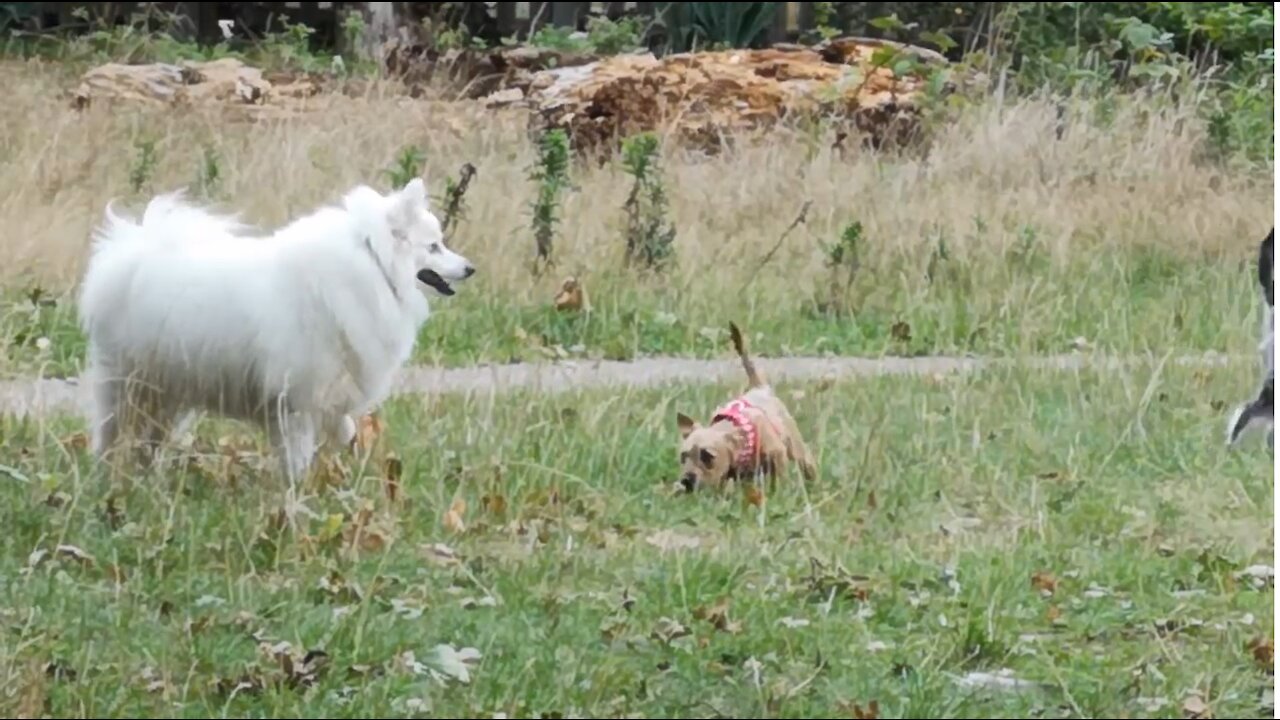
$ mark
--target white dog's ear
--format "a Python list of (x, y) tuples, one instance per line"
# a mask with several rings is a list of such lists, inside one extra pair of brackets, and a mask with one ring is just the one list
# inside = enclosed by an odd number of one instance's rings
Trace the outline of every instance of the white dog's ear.
[(409, 181), (400, 192), (401, 196), (404, 200), (422, 208), (426, 208), (428, 203), (428, 196), (425, 179), (418, 177)]
[(419, 178), (415, 178), (408, 183), (394, 196), (394, 200), (388, 214), (388, 218), (393, 228), (400, 230), (404, 230), (412, 227), (418, 214), (426, 208), (425, 182)]

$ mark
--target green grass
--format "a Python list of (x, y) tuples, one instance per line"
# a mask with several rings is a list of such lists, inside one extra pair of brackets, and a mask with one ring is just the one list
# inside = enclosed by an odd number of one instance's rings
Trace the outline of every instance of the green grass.
[[(1082, 258), (1061, 269), (1024, 269), (1018, 259), (999, 269), (977, 263), (959, 263), (932, 282), (911, 276), (907, 262), (874, 274), (856, 285), (857, 310), (850, 314), (826, 314), (815, 307), (812, 290), (771, 301), (745, 295), (735, 309), (722, 296), (713, 303), (696, 294), (663, 292), (633, 283), (611, 283), (607, 277), (591, 292), (592, 312), (575, 314), (557, 312), (548, 298), (529, 301), (493, 292), (482, 278), (451, 299), (433, 301), (434, 310), (416, 345), (414, 363), (453, 366), (572, 357), (598, 357), (619, 360), (658, 355), (697, 357), (723, 356), (726, 319), (734, 319), (758, 335), (753, 347), (763, 355), (813, 355), (1050, 354), (1070, 351), (1079, 338), (1098, 350), (1117, 353), (1252, 352), (1257, 309), (1252, 269), (1226, 260), (1191, 261), (1140, 248), (1101, 257)], [(0, 356), (0, 374), (66, 376), (81, 372), (86, 345), (69, 298), (53, 296), (34, 285), (8, 293), (0, 307), (0, 337), (7, 346)], [(1233, 298), (1225, 302), (1200, 302), (1197, 298)], [(894, 334), (899, 322), (909, 332)]]
[[(1247, 645), (1273, 636), (1273, 589), (1238, 573), (1249, 565), (1272, 563), (1272, 465), (1257, 441), (1233, 453), (1220, 445), (1227, 407), (1253, 390), (1251, 367), (1199, 370), (1153, 366), (1112, 374), (1011, 371), (918, 380), (885, 378), (782, 387), (823, 468), (811, 487), (785, 486), (759, 508), (732, 497), (674, 495), (676, 412), (706, 413), (733, 387), (674, 387), (644, 392), (395, 399), (387, 408), (385, 441), (404, 462), (400, 493), (389, 501), (377, 471), (354, 472), (346, 486), (312, 484), (309, 505), (319, 514), (296, 535), (278, 525), (279, 480), (255, 469), (261, 440), (227, 424), (206, 422), (197, 447), (223, 440), (248, 456), (233, 472), (211, 456), (184, 470), (111, 483), (75, 443), (79, 421), (4, 421), (0, 428), (0, 544), (0, 713), (44, 712), (54, 716), (323, 717), (848, 717), (876, 702), (880, 717), (1181, 717), (1188, 694), (1197, 693), (1218, 717), (1264, 717), (1259, 693), (1271, 683)], [(262, 650), (283, 642), (299, 654), (323, 650), (328, 663), (311, 686), (290, 687), (281, 661)], [(466, 683), (430, 679), (431, 650), (442, 643), (478, 651)], [(1005, 669), (1036, 687), (1019, 692), (964, 688), (955, 679)], [(343, 542), (364, 507), (370, 541)], [(441, 523), (454, 500), (463, 500), (461, 534)]]

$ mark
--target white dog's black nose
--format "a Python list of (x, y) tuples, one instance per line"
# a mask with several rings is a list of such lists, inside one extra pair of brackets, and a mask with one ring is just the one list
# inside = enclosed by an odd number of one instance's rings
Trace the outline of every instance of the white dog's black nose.
[(475, 274), (476, 270), (474, 266), (468, 265), (464, 272), (464, 279), (469, 278)]

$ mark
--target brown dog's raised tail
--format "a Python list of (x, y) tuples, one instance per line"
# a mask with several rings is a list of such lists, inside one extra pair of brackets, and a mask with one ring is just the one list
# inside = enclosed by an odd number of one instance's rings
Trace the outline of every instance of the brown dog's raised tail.
[(741, 331), (735, 323), (730, 322), (730, 334), (733, 345), (740, 358), (749, 383), (750, 388), (767, 387), (767, 379), (756, 367), (747, 352)]

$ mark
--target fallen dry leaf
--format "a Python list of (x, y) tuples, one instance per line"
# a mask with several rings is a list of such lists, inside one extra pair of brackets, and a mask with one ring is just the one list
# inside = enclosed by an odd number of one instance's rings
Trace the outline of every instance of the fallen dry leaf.
[(426, 663), (429, 673), (438, 681), (443, 683), (449, 680), (454, 680), (463, 684), (469, 684), (471, 678), (470, 673), (470, 665), (482, 658), (481, 653), (475, 648), (469, 648), (456, 649), (451, 645), (442, 644), (436, 646), (426, 658)]
[(873, 700), (864, 707), (858, 703), (851, 703), (843, 704), (841, 708), (849, 717), (855, 720), (878, 720), (879, 716), (879, 710), (878, 701)]
[(1032, 575), (1031, 582), (1034, 589), (1044, 596), (1052, 596), (1056, 591), (1058, 583), (1057, 579), (1052, 573), (1046, 572), (1037, 572)]
[(1184, 717), (1190, 720), (1208, 720), (1213, 718), (1212, 710), (1204, 700), (1199, 695), (1193, 694), (1184, 701), (1183, 706)]
[(730, 634), (739, 634), (742, 630), (742, 623), (730, 620), (728, 614), (730, 603), (728, 598), (724, 598), (711, 607), (702, 607), (695, 609), (694, 614), (695, 619), (707, 622), (713, 626), (716, 630)]
[(486, 512), (495, 515), (504, 515), (507, 508), (507, 502), (504, 496), (499, 494), (486, 494), (482, 500), (482, 505)]
[(1061, 620), (1062, 614), (1060, 608), (1056, 605), (1050, 605), (1046, 612), (1046, 620), (1051, 624), (1056, 624)]
[(1248, 644), (1248, 648), (1259, 665), (1270, 674), (1274, 672), (1274, 649), (1272, 639), (1258, 637), (1254, 639)]
[(349, 548), (357, 548), (366, 552), (376, 552), (385, 548), (389, 539), (389, 531), (380, 524), (374, 521), (373, 510), (368, 506), (358, 511), (352, 522), (347, 525), (343, 532), (344, 539)]
[(64, 447), (70, 451), (82, 451), (88, 448), (89, 443), (89, 439), (87, 434), (83, 432), (75, 432), (61, 439), (60, 442)]
[(765, 501), (765, 497), (763, 492), (758, 487), (751, 485), (746, 488), (745, 497), (745, 501), (750, 505), (756, 507), (762, 507)]
[(81, 564), (82, 566), (89, 567), (93, 566), (95, 562), (93, 557), (81, 549), (73, 545), (64, 545), (58, 545), (55, 552), (60, 557), (72, 560)]
[(652, 637), (664, 643), (668, 644), (676, 639), (690, 635), (691, 631), (686, 627), (674, 619), (663, 617), (658, 622), (657, 626), (653, 632)]
[(466, 508), (466, 504), (465, 500), (461, 498), (457, 498), (453, 502), (450, 507), (445, 513), (442, 522), (445, 528), (451, 532), (458, 534), (465, 532), (466, 526), (463, 518)]
[(436, 543), (423, 548), (423, 552), (428, 560), (436, 564), (448, 566), (457, 565), (460, 561), (455, 551), (446, 545), (440, 543)]
[(384, 462), (383, 474), (385, 490), (388, 500), (393, 503), (397, 501), (401, 484), (401, 479), (403, 471), (403, 463), (394, 453), (390, 453)]
[(354, 440), (356, 448), (363, 452), (368, 452), (374, 448), (385, 429), (385, 425), (375, 412), (361, 417), (358, 422), (357, 430)]

